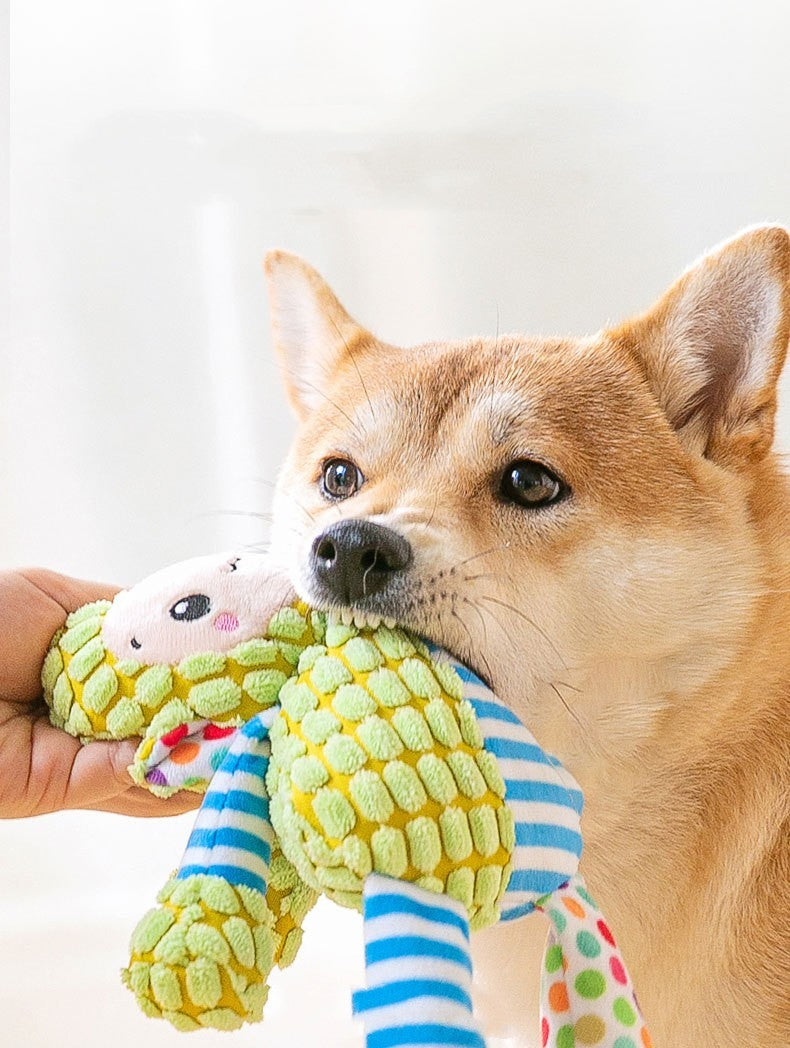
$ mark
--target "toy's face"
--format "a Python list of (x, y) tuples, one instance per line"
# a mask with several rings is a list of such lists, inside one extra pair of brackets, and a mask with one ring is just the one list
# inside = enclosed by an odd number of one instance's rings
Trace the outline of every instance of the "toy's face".
[(102, 628), (102, 638), (107, 649), (118, 659), (132, 658), (141, 663), (176, 663), (189, 654), (200, 652), (227, 652), (239, 643), (261, 633), (271, 615), (291, 595), (290, 587), (267, 558), (257, 555), (227, 557), (214, 555), (180, 563), (155, 573), (133, 588), (118, 595), (106, 615)]

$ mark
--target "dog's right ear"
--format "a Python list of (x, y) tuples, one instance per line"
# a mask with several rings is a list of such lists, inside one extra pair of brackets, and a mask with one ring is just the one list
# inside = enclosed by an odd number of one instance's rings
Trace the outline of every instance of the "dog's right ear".
[(614, 331), (615, 337), (639, 359), (660, 405), (685, 447), (726, 467), (738, 469), (765, 456), (772, 445), (777, 399), (777, 384), (790, 340), (790, 234), (781, 226), (767, 226), (750, 229), (719, 247), (688, 269), (649, 312)]
[(264, 263), (269, 292), (273, 333), (288, 396), (293, 408), (300, 420), (326, 403), (325, 390), (332, 375), (348, 357), (352, 357), (374, 340), (372, 335), (353, 320), (318, 272), (298, 256), (282, 251), (274, 251), (267, 254)]

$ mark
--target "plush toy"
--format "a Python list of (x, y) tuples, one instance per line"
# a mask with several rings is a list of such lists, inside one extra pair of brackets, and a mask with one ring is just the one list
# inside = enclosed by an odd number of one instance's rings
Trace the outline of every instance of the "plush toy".
[(265, 556), (203, 557), (161, 571), (109, 602), (88, 604), (70, 616), (46, 656), (42, 678), (53, 722), (81, 739), (143, 737), (130, 772), (139, 784), (164, 797), (184, 788), (206, 792), (181, 865), (132, 934), (132, 958), (122, 977), (148, 1015), (167, 1018), (177, 1029), (232, 1028), (261, 1018), (271, 968), (291, 963), (300, 945), (302, 921), (320, 893), (363, 912), (367, 987), (352, 997), (370, 1048), (435, 1045), (486, 1046), (472, 1013), (469, 931), (543, 910), (551, 924), (543, 968), (542, 1044), (565, 1048), (575, 1045), (646, 1048), (650, 1043), (628, 975), (611, 934), (579, 875), (581, 795), (576, 782), (480, 680), (452, 657), (401, 629), (364, 628), (331, 619), (296, 600), (283, 577)]

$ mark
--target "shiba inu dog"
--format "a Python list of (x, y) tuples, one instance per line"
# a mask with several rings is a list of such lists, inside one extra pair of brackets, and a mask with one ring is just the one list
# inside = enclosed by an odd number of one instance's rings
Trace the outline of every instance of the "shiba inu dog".
[[(472, 665), (574, 774), (585, 790), (583, 872), (618, 935), (657, 1048), (788, 1048), (790, 1033), (790, 488), (772, 448), (777, 384), (790, 337), (790, 235), (781, 227), (759, 227), (726, 242), (685, 272), (649, 312), (617, 327), (577, 340), (512, 336), (394, 348), (357, 325), (316, 272), (295, 256), (277, 252), (266, 259), (276, 344), (300, 428), (278, 481), (272, 543), (304, 599), (362, 621), (390, 617), (438, 642)], [(487, 1033), (513, 1048), (539, 1044), (535, 1006), (543, 928), (523, 920), (477, 936), (478, 1005)]]

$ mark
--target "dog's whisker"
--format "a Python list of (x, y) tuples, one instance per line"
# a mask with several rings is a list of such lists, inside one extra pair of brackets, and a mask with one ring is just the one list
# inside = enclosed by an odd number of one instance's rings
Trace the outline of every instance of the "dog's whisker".
[(352, 431), (361, 442), (367, 433), (342, 409), (324, 390), (305, 379), (302, 375), (298, 380), (298, 384), (307, 386), (320, 395), (346, 419), (351, 427)]
[(489, 664), (484, 652), (480, 651), (474, 642), (474, 639), (467, 625), (462, 617), (454, 606), (451, 606), (451, 613), (457, 620), (465, 631), (469, 639), (470, 647), (468, 657), (471, 659), (480, 659), (484, 666), (488, 684), (493, 686), (493, 675)]
[(197, 514), (195, 519), (203, 519), (216, 516), (224, 516), (247, 517), (254, 519), (263, 520), (271, 524), (273, 519), (272, 514), (268, 512), (264, 512), (235, 509), (217, 509), (202, 512)]
[(437, 510), (440, 497), (439, 494), (437, 494), (433, 507), (431, 514), (427, 521), (423, 523), (422, 528), (423, 532), (429, 530), (435, 516)]
[[(487, 647), (488, 643), (488, 638), (487, 625), (481, 611), (473, 601), (463, 598), (464, 603), (468, 604), (475, 612), (480, 620), (483, 633), (483, 648)], [(483, 650), (481, 650), (479, 656), (484, 662), (488, 676), (489, 683), (493, 685), (493, 674), (490, 669), (488, 662)]]
[(291, 496), (291, 500), (296, 507), (302, 511), (311, 522), (315, 522), (315, 516), (306, 509), (301, 502)]
[(581, 720), (562, 695), (559, 689), (554, 682), (543, 682), (549, 684), (549, 686), (559, 699), (565, 709), (576, 722), (581, 730), (585, 731), (585, 726)]
[(498, 301), (496, 304), (496, 328), (493, 366), (491, 372), (490, 392), (489, 403), (489, 426), (493, 428), (495, 398), (496, 378), (498, 359), (498, 345), (500, 322), (500, 313)]
[(492, 554), (510, 547), (511, 543), (509, 541), (473, 555), (462, 560), (453, 565), (453, 571), (481, 557)]
[(469, 605), (476, 613), (480, 621), (483, 634), (483, 644), (487, 645), (488, 641), (487, 624), (480, 610), (475, 602), (464, 596), (463, 602)]
[(578, 687), (573, 685), (566, 681), (556, 680), (555, 683), (563, 687), (565, 687), (579, 694), (582, 694), (582, 689)]
[(569, 668), (564, 658), (551, 639), (539, 625), (520, 609), (507, 602), (491, 596), (481, 596), (480, 600), (493, 603), (506, 609), (517, 615), (530, 625), (549, 645), (562, 663), (564, 668), (568, 670)]
[[(371, 421), (375, 420), (373, 406), (363, 377), (354, 354), (348, 341), (343, 334), (334, 317), (328, 314), (328, 318), (334, 327), (338, 335), (342, 341), (354, 367), (365, 396), (369, 410)], [(364, 432), (366, 432), (365, 427), (360, 423)]]

